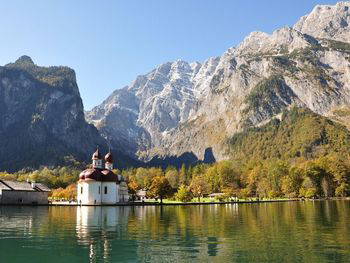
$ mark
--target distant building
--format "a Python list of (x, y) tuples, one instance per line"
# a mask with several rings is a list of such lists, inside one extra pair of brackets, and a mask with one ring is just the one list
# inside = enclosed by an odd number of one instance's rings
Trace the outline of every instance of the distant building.
[(48, 195), (51, 190), (46, 186), (44, 184), (38, 183), (21, 182), (13, 181), (0, 180), (0, 204), (23, 205), (31, 205), (44, 204), (48, 204)]
[(85, 205), (92, 205), (115, 204), (119, 203), (128, 202), (129, 200), (128, 187), (122, 175), (116, 175), (113, 171), (113, 157), (111, 152), (107, 153), (105, 157), (105, 166), (104, 170), (103, 168), (102, 158), (100, 153), (98, 148), (92, 156), (92, 169), (86, 169), (80, 174), (78, 183), (77, 188), (77, 196), (78, 204)]
[(137, 200), (143, 201), (147, 200), (147, 191), (142, 189), (140, 191), (139, 189), (136, 193), (136, 196)]

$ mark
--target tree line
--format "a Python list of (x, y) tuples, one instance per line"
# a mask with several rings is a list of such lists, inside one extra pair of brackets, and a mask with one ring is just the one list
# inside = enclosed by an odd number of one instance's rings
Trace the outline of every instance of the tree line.
[(121, 172), (128, 180), (129, 190), (132, 195), (136, 194), (138, 190), (143, 189), (147, 191), (149, 197), (169, 198), (187, 203), (195, 197), (199, 202), (202, 197), (212, 193), (218, 193), (217, 198), (221, 200), (229, 200), (233, 197), (244, 198), (312, 198), (345, 197), (350, 195), (350, 158), (332, 154), (311, 160), (300, 158), (289, 161), (277, 159), (250, 161), (244, 164), (233, 161), (223, 161), (212, 164), (200, 164), (186, 168), (183, 164), (180, 170), (170, 166), (165, 170), (158, 168), (141, 168), (125, 170)]
[[(170, 166), (166, 170), (157, 167), (147, 168), (133, 168), (120, 171), (115, 169), (114, 173), (120, 173), (126, 178), (131, 196), (135, 199), (138, 190), (146, 190), (148, 197), (162, 199), (166, 198), (186, 202), (193, 200), (198, 200), (212, 193), (218, 193), (217, 198), (222, 201), (229, 200), (233, 197), (242, 198), (312, 198), (345, 197), (350, 195), (350, 157), (333, 153), (328, 155), (310, 160), (302, 157), (289, 160), (274, 159), (262, 160), (251, 160), (244, 163), (230, 160), (222, 161), (212, 164), (200, 164), (188, 167), (184, 165), (179, 169)], [(34, 181), (44, 183), (53, 189), (52, 197), (58, 199), (76, 199), (76, 184), (81, 168), (67, 167), (49, 168), (45, 167), (34, 171), (27, 171), (23, 170), (12, 174), (4, 172), (0, 173), (0, 180)]]

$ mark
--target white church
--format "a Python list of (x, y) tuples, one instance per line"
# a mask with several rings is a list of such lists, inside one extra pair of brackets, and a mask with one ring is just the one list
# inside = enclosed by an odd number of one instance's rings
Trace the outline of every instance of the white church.
[(122, 175), (116, 175), (113, 171), (113, 157), (111, 152), (107, 153), (105, 157), (105, 168), (103, 168), (103, 164), (99, 149), (92, 155), (92, 169), (87, 169), (80, 173), (79, 180), (77, 186), (77, 200), (79, 205), (111, 205), (119, 203), (124, 203), (129, 201), (128, 187)]

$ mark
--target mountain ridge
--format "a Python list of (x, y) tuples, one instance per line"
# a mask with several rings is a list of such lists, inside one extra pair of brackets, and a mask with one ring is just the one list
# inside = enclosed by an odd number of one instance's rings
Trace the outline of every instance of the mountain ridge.
[(333, 6), (316, 6), (311, 13), (303, 17), (292, 27), (282, 27), (269, 34), (261, 32), (252, 32), (238, 46), (230, 48), (219, 57), (212, 57), (201, 63), (179, 60), (163, 63), (144, 75), (137, 76), (131, 84), (116, 90), (99, 105), (88, 111), (84, 112), (74, 70), (63, 66), (42, 67), (35, 64), (29, 56), (23, 56), (13, 63), (0, 67), (0, 134), (4, 139), (0, 148), (1, 170), (17, 170), (25, 167), (54, 166), (77, 160), (87, 162), (90, 158), (90, 154), (98, 144), (104, 150), (111, 146), (117, 158), (117, 168), (135, 166), (159, 166), (189, 164), (218, 161), (233, 157), (231, 139), (238, 134), (255, 127), (262, 127), (275, 119), (282, 119), (284, 113), (296, 107), (306, 109), (350, 128), (350, 32), (350, 2), (340, 2)]
[[(349, 48), (348, 41), (350, 17), (349, 2), (340, 2), (333, 6), (316, 6), (311, 13), (303, 17), (292, 27), (283, 27), (270, 34), (259, 32), (252, 32), (236, 47), (229, 48), (221, 57), (210, 58), (203, 63), (190, 63), (183, 61), (168, 62), (157, 67), (151, 72), (137, 77), (135, 81), (125, 88), (130, 96), (135, 96), (132, 123), (123, 128), (131, 134), (132, 141), (124, 131), (123, 145), (115, 141), (123, 131), (113, 130), (120, 123), (126, 123), (120, 109), (107, 102), (96, 107), (87, 114), (87, 120), (96, 125), (105, 138), (124, 150), (133, 149), (129, 154), (144, 161), (150, 161), (153, 157), (180, 156), (185, 153), (192, 153), (202, 160), (206, 149), (211, 148), (217, 160), (228, 158), (225, 149), (229, 138), (246, 127), (262, 125), (294, 105), (307, 108), (318, 114), (328, 117), (333, 117), (333, 111), (348, 105), (350, 100), (349, 73)], [(127, 102), (119, 95), (109, 99), (117, 103)], [(109, 108), (107, 114), (97, 116), (96, 112)]]

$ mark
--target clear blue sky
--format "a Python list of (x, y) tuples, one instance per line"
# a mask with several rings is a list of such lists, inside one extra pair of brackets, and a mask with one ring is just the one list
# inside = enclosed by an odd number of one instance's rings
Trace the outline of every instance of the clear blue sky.
[(262, 31), (270, 33), (277, 28), (287, 25), (292, 25), (303, 15), (310, 12), (316, 4), (333, 4), (338, 1), (292, 0), (155, 0), (105, 0), (101, 1), (83, 0), (9, 0), (1, 2), (0, 29), (0, 65), (16, 60), (21, 55), (30, 55), (37, 65), (67, 65), (76, 71), (78, 83), (85, 107), (89, 109), (103, 101), (111, 92), (128, 84), (138, 75), (146, 73), (159, 64), (178, 59), (190, 61), (203, 61), (212, 56), (221, 55), (226, 49), (239, 43), (252, 31)]

